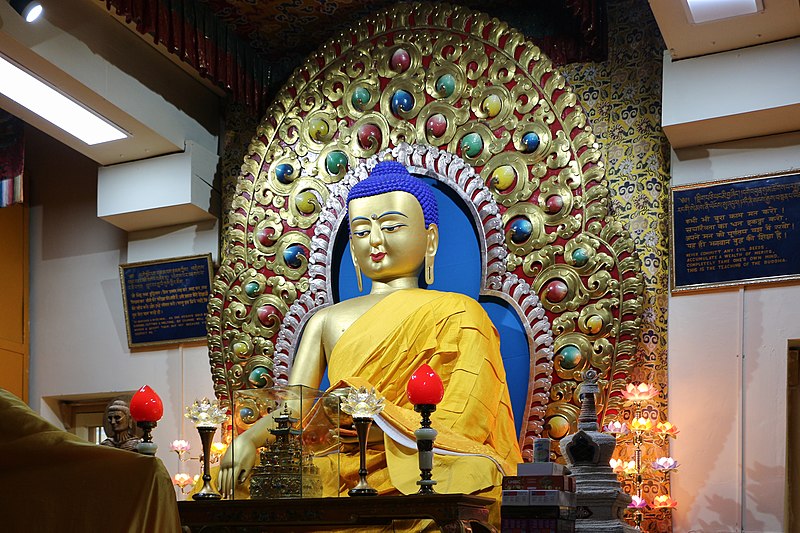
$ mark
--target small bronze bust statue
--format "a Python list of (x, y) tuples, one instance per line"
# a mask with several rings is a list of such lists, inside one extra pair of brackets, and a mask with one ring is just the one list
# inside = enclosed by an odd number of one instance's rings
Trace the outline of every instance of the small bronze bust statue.
[(107, 405), (104, 417), (104, 429), (108, 438), (101, 442), (100, 445), (113, 447), (136, 452), (138, 443), (142, 440), (137, 435), (137, 427), (135, 421), (131, 416), (128, 404), (125, 400), (117, 399)]

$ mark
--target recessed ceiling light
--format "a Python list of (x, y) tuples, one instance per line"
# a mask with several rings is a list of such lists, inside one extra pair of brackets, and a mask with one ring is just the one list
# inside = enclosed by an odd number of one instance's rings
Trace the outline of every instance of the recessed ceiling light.
[(763, 10), (763, 4), (762, 0), (686, 0), (689, 10), (692, 22), (697, 24), (719, 20), (733, 17), (758, 13), (759, 11)]
[(0, 92), (4, 95), (89, 145), (93, 145), (125, 138), (129, 135), (98, 115), (79, 104), (36, 77), (0, 56)]
[(39, 1), (31, 0), (10, 0), (11, 7), (24, 18), (26, 22), (31, 23), (38, 19), (43, 12), (43, 9)]

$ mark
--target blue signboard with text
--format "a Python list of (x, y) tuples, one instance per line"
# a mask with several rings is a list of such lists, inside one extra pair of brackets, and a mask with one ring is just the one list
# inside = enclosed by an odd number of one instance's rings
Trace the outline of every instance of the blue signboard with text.
[(129, 348), (168, 344), (176, 344), (206, 340), (206, 316), (211, 287), (212, 270), (211, 255), (206, 255), (120, 265), (120, 272)]
[(800, 173), (795, 172), (781, 175), (755, 178), (745, 178), (716, 183), (674, 187), (672, 193), (673, 291), (714, 288), (735, 285), (800, 279)]

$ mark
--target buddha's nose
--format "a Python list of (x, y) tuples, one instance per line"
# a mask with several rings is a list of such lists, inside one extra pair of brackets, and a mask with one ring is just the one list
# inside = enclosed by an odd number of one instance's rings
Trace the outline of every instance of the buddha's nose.
[(375, 247), (380, 246), (383, 242), (383, 237), (382, 232), (380, 226), (374, 227), (370, 233), (370, 246)]

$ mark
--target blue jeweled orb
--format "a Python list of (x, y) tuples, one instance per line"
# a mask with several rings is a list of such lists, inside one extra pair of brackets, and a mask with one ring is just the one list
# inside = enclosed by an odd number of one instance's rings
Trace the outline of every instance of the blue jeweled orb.
[(401, 112), (409, 112), (414, 106), (414, 97), (407, 91), (401, 89), (396, 91), (392, 96), (390, 107), (393, 114), (399, 117)]
[(283, 184), (290, 184), (292, 181), (291, 177), (294, 172), (294, 168), (292, 165), (285, 163), (276, 166), (275, 171), (276, 178)]
[(455, 77), (451, 74), (444, 74), (438, 78), (435, 85), (437, 92), (441, 94), (444, 98), (450, 97), (454, 93), (455, 89), (456, 81)]
[(244, 289), (246, 294), (251, 298), (257, 295), (260, 291), (260, 287), (259, 283), (255, 281), (251, 281), (245, 285)]
[(523, 217), (515, 217), (510, 223), (509, 228), (511, 239), (515, 244), (521, 244), (525, 242), (530, 238), (533, 229), (531, 221), (527, 218)]
[(529, 132), (522, 136), (521, 142), (523, 146), (522, 151), (525, 153), (530, 153), (535, 151), (539, 147), (540, 141), (539, 135), (534, 132)]
[(582, 355), (579, 348), (574, 345), (568, 344), (561, 348), (558, 353), (561, 357), (561, 365), (563, 368), (568, 370), (577, 367), (580, 363), (582, 359)]
[(343, 151), (336, 150), (327, 154), (325, 161), (326, 169), (328, 173), (334, 176), (339, 175), (342, 170), (346, 170), (348, 165), (348, 160), (347, 156)]
[(587, 263), (589, 258), (589, 254), (585, 248), (580, 247), (573, 250), (572, 254), (572, 259), (576, 266), (581, 267)]
[(304, 249), (301, 245), (295, 244), (286, 248), (283, 253), (284, 262), (291, 268), (296, 269), (301, 267), (303, 263), (303, 258), (307, 257)]
[(371, 93), (366, 88), (362, 87), (357, 87), (354, 91), (351, 97), (351, 103), (354, 108), (359, 111), (363, 111), (371, 98)]
[(462, 153), (467, 157), (474, 158), (478, 156), (483, 149), (483, 140), (479, 133), (472, 132), (462, 137), (460, 144)]
[(257, 418), (253, 409), (249, 407), (241, 407), (238, 411), (239, 415), (241, 419), (244, 423), (253, 423)]
[(267, 377), (269, 373), (268, 368), (261, 366), (255, 366), (248, 376), (248, 380), (253, 386), (260, 387), (264, 387), (267, 383)]

